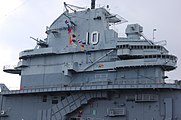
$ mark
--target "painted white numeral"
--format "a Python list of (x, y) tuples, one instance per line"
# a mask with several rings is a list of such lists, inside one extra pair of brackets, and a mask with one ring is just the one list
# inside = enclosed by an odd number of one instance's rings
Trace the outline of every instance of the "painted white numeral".
[(90, 37), (89, 36), (89, 32), (86, 33), (86, 44), (91, 44), (95, 45), (99, 43), (99, 32), (95, 31), (91, 33), (91, 39), (89, 39)]

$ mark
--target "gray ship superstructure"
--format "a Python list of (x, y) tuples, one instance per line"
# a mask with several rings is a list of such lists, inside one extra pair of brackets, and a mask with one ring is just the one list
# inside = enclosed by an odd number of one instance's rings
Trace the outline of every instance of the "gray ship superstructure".
[[(180, 81), (175, 81), (175, 83), (165, 83), (166, 77), (164, 72), (176, 69), (177, 57), (170, 54), (164, 46), (155, 44), (152, 40), (147, 39), (143, 34), (143, 27), (138, 24), (132, 24), (128, 25), (125, 32), (127, 37), (118, 37), (118, 33), (112, 29), (110, 29), (110, 25), (127, 22), (125, 19), (115, 14), (111, 14), (106, 8), (95, 8), (95, 0), (92, 0), (91, 9), (86, 9), (64, 3), (66, 11), (57, 18), (46, 31), (47, 37), (43, 40), (32, 38), (37, 41), (37, 46), (33, 49), (20, 52), (19, 57), (20, 60), (16, 66), (12, 68), (5, 66), (3, 70), (6, 72), (21, 75), (21, 79), (20, 90), (10, 90), (3, 84), (1, 84), (1, 91), (0, 98), (1, 107), (0, 120), (181, 120), (181, 89)], [(73, 7), (84, 9), (80, 11), (76, 11)]]

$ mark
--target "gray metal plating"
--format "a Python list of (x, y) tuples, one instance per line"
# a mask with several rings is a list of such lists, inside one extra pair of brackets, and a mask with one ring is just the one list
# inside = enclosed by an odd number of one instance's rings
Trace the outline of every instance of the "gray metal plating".
[[(21, 75), (21, 79), (20, 90), (10, 90), (3, 84), (0, 85), (1, 90), (0, 97), (0, 120), (181, 120), (180, 104), (181, 98), (181, 81), (175, 81), (175, 83), (166, 83), (165, 71), (171, 71), (176, 69), (177, 57), (171, 54), (164, 46), (155, 44), (152, 40), (147, 39), (143, 34), (143, 27), (138, 24), (131, 24), (127, 26), (126, 31), (127, 37), (118, 37), (118, 33), (112, 29), (110, 29), (110, 25), (127, 22), (124, 18), (118, 16), (110, 13), (104, 8), (95, 8), (95, 0), (92, 0), (91, 9), (86, 9), (64, 3), (66, 11), (58, 17), (46, 31), (48, 37), (44, 40), (40, 40), (30, 37), (37, 41), (37, 46), (33, 49), (21, 51), (19, 55), (20, 60), (16, 66), (5, 66), (3, 69), (4, 72)], [(81, 11), (73, 10), (78, 7)]]

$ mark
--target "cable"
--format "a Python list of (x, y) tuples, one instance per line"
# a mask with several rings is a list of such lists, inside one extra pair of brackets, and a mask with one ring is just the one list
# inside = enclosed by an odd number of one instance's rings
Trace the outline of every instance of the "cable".
[[(8, 12), (3, 15), (2, 14), (2, 18), (8, 17), (9, 15), (15, 13), (16, 11), (17, 10), (23, 6), (28, 2), (28, 0), (24, 0), (24, 2), (23, 2), (18, 6), (9, 12)], [(1, 19), (1, 15), (0, 17)]]

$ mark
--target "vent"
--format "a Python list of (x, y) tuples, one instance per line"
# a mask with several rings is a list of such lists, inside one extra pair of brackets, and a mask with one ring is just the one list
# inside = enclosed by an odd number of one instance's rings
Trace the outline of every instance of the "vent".
[[(103, 81), (107, 79), (108, 78), (108, 74), (96, 74), (95, 77), (96, 80), (99, 81)], [(101, 65), (103, 64), (100, 64), (100, 67), (103, 67)]]
[(135, 101), (138, 102), (153, 102), (158, 101), (158, 95), (154, 94), (137, 94), (135, 97)]
[(121, 107), (123, 108), (108, 108), (107, 111), (107, 115), (110, 117), (123, 116), (127, 115), (126, 114), (126, 110), (125, 107)]
[(135, 95), (128, 95), (127, 97), (126, 95), (126, 100), (129, 101), (135, 101)]

